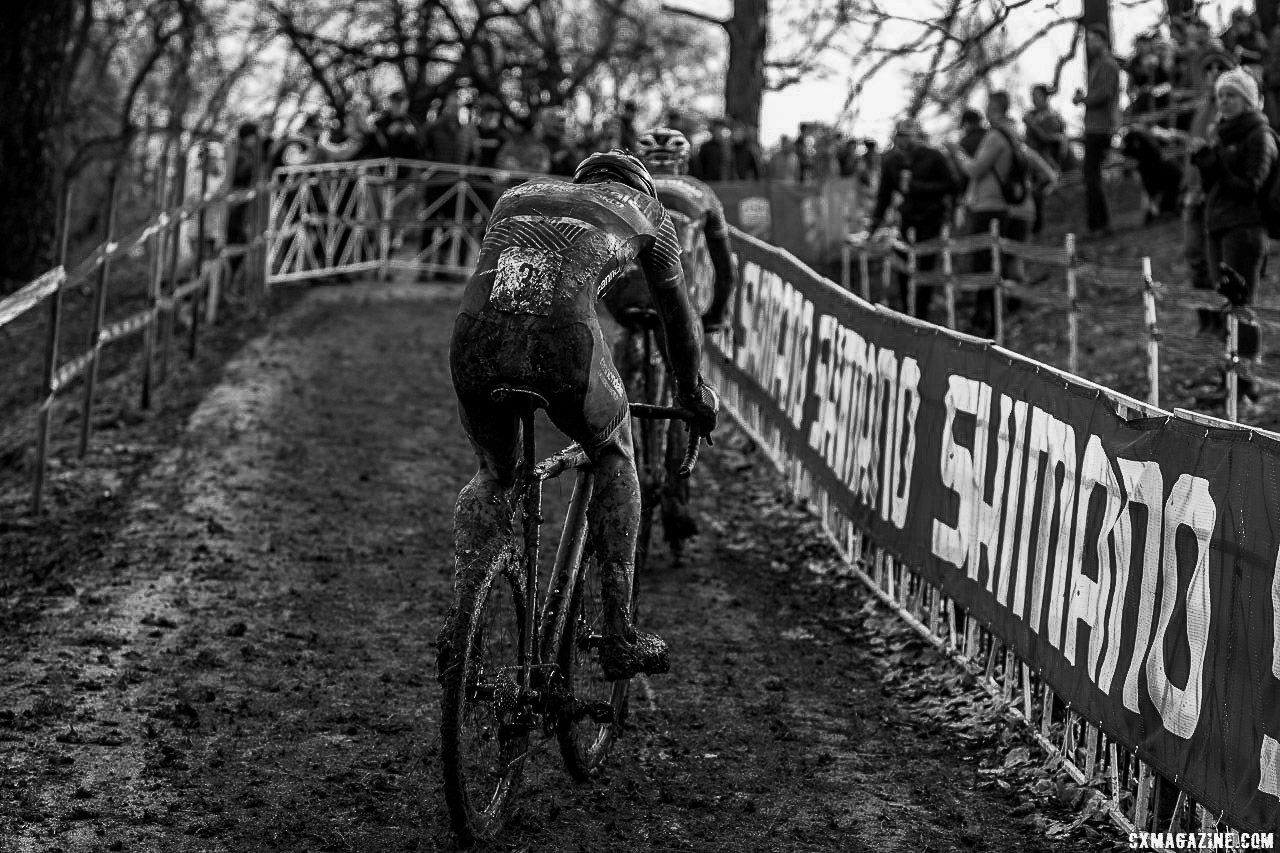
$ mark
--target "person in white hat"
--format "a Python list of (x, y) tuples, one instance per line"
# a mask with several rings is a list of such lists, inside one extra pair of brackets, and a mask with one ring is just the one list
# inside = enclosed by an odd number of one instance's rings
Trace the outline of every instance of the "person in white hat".
[[(1239, 304), (1250, 305), (1262, 274), (1268, 250), (1268, 238), (1262, 203), (1268, 181), (1280, 151), (1263, 111), (1258, 83), (1248, 71), (1238, 67), (1220, 74), (1213, 86), (1220, 116), (1208, 142), (1194, 138), (1190, 144), (1192, 163), (1198, 168), (1206, 195), (1205, 222), (1209, 271), (1220, 281), (1226, 278), (1243, 291), (1233, 300)], [(1239, 355), (1247, 359), (1257, 355), (1256, 336), (1250, 344), (1243, 340)], [(1246, 381), (1241, 383), (1241, 394), (1255, 397), (1254, 384)]]

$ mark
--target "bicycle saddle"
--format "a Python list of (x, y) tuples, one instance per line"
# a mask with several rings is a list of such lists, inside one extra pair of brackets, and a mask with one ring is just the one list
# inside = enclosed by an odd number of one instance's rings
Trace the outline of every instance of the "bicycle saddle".
[(545, 397), (532, 389), (516, 387), (500, 386), (492, 391), (490, 397), (496, 402), (504, 404), (511, 404), (531, 411), (542, 408), (547, 408), (549, 404)]

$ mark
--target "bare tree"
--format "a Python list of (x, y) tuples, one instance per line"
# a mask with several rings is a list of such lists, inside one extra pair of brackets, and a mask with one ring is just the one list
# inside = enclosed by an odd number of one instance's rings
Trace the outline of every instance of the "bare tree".
[(39, 274), (50, 264), (57, 217), (58, 184), (55, 165), (47, 142), (56, 122), (65, 92), (66, 69), (70, 59), (67, 49), (75, 24), (74, 0), (43, 0), (37, 3), (11, 3), (0, 5), (0, 113), (6, 118), (0, 125), (0, 260), (0, 288), (7, 293)]

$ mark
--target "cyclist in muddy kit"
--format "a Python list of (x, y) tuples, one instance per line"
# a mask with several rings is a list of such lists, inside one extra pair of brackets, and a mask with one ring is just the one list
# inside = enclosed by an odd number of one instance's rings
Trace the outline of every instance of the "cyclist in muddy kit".
[(521, 447), (518, 410), (492, 397), (499, 387), (529, 389), (546, 400), (550, 421), (582, 447), (594, 464), (595, 486), (588, 512), (591, 545), (601, 570), (605, 622), (599, 660), (608, 679), (667, 671), (667, 648), (658, 636), (636, 631), (629, 614), (640, 506), (627, 397), (600, 329), (595, 303), (630, 262), (639, 261), (664, 330), (675, 375), (677, 404), (694, 414), (693, 430), (705, 437), (715, 426), (719, 400), (699, 375), (700, 333), (686, 295), (675, 230), (643, 163), (619, 149), (591, 155), (580, 163), (571, 183), (537, 178), (506, 192), (494, 207), (474, 273), (464, 292), (449, 356), (463, 426), (479, 458), (478, 472), (459, 494), (455, 515), (456, 576), (465, 577), (469, 561), (484, 560), (512, 526), (510, 498)]
[[(681, 238), (682, 257), (686, 286), (693, 287), (698, 273), (694, 248), (697, 232), (702, 232), (714, 275), (713, 289), (709, 305), (701, 317), (704, 330), (710, 332), (722, 328), (735, 283), (735, 276), (730, 253), (728, 228), (722, 204), (710, 187), (687, 174), (692, 147), (682, 131), (661, 127), (644, 131), (636, 138), (635, 151), (653, 176), (657, 198), (666, 206)], [(698, 527), (688, 507), (688, 483), (675, 475), (683, 455), (684, 434), (679, 425), (672, 423), (667, 432), (667, 471), (662, 498), (663, 537), (675, 547), (683, 540), (697, 534)], [(643, 273), (633, 265), (621, 282), (604, 296), (604, 301), (612, 317), (631, 333), (619, 339), (615, 360), (621, 365), (643, 359), (634, 352), (639, 340), (628, 319), (629, 312), (653, 308)], [(630, 382), (631, 371), (623, 369)], [(659, 344), (665, 352), (665, 342)]]

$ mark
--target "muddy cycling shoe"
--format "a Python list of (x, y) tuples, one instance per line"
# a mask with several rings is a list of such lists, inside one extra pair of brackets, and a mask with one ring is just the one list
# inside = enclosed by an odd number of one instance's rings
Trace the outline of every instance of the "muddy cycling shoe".
[(602, 638), (599, 649), (599, 660), (606, 679), (612, 681), (628, 679), (638, 674), (659, 674), (669, 672), (670, 666), (667, 643), (655, 634), (637, 631), (635, 641), (630, 643), (620, 636), (607, 636)]

